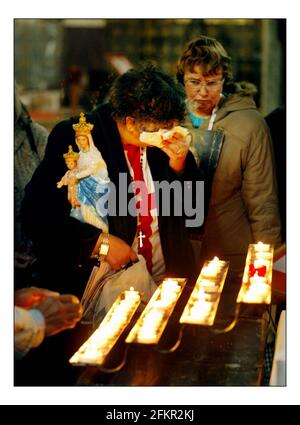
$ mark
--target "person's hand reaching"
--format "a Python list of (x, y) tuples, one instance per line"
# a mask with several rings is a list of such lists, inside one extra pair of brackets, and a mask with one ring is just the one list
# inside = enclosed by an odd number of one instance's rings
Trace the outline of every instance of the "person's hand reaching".
[(41, 302), (32, 306), (32, 308), (38, 309), (43, 314), (45, 321), (45, 335), (48, 336), (54, 335), (65, 329), (76, 327), (75, 326), (82, 316), (82, 307), (78, 298), (73, 295), (60, 295), (57, 297), (49, 297), (45, 299)]

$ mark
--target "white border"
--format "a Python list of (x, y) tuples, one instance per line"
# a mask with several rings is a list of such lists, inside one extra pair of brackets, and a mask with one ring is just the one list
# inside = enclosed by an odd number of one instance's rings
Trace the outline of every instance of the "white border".
[[(299, 85), (299, 26), (297, 2), (265, 2), (254, 0), (247, 4), (248, 11), (245, 17), (245, 3), (234, 0), (207, 2), (197, 0), (184, 2), (186, 8), (174, 2), (151, 1), (151, 10), (146, 14), (144, 2), (136, 1), (104, 2), (109, 4), (104, 7), (102, 2), (94, 0), (84, 10), (80, 1), (71, 10), (68, 2), (45, 2), (28, 0), (24, 2), (10, 1), (1, 11), (0, 24), (2, 50), (1, 69), (1, 123), (4, 130), (0, 143), (1, 219), (1, 250), (0, 254), (1, 270), (0, 297), (0, 347), (1, 351), (0, 382), (0, 404), (92, 404), (105, 405), (118, 404), (131, 405), (141, 401), (146, 404), (155, 404), (159, 403), (180, 405), (201, 404), (299, 404), (299, 336), (298, 319), (299, 303), (299, 272), (295, 233), (298, 228), (299, 202), (295, 202), (299, 197), (299, 190), (297, 186), (299, 179), (299, 151), (300, 137), (297, 123), (299, 119), (298, 97)], [(105, 18), (176, 18), (241, 18), (287, 18), (288, 34), (288, 72), (287, 76), (288, 88), (288, 157), (287, 161), (288, 183), (288, 317), (288, 388), (283, 388), (182, 387), (152, 388), (131, 387), (51, 388), (13, 388), (13, 379), (12, 300), (12, 263), (13, 193), (12, 189), (13, 173), (13, 98), (13, 18), (87, 18), (91, 16)]]

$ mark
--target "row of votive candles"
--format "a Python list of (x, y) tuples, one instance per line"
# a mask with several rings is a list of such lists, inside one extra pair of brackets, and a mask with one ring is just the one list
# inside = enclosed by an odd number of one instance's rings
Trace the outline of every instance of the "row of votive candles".
[(102, 365), (111, 350), (124, 330), (131, 320), (141, 301), (141, 294), (132, 288), (128, 291), (124, 291), (117, 299), (97, 329), (70, 359), (70, 363), (75, 364), (95, 364)]
[[(124, 291), (117, 299), (97, 329), (70, 359), (71, 364), (91, 364), (102, 365), (108, 355), (140, 304), (142, 294), (131, 288), (130, 291)], [(126, 343), (154, 344), (158, 343), (186, 283), (186, 279), (180, 278), (167, 278), (158, 287), (126, 339)], [(208, 311), (207, 306), (211, 306), (213, 302), (218, 303), (218, 299), (214, 296), (221, 293), (227, 271), (228, 265), (224, 268), (225, 263), (214, 257), (214, 260), (205, 263), (196, 285), (188, 302), (188, 313), (184, 312), (180, 320), (181, 323), (211, 324), (211, 311)], [(202, 304), (202, 292), (205, 296)], [(209, 320), (203, 317), (210, 316)]]
[[(97, 329), (70, 359), (70, 363), (75, 364), (94, 364), (101, 366), (123, 331), (129, 323), (140, 303), (142, 294), (130, 287), (130, 291), (124, 291), (117, 299)], [(139, 319), (127, 337), (126, 342), (135, 342), (149, 344), (158, 342), (177, 301), (184, 287), (186, 279), (166, 279), (157, 289), (150, 300)]]
[(271, 300), (271, 289), (272, 275), (273, 257), (274, 249), (272, 245), (259, 242), (256, 244), (250, 244), (248, 250), (244, 272), (242, 286), (237, 298), (237, 303), (263, 303), (270, 304)]
[(175, 278), (164, 280), (154, 293), (140, 317), (126, 339), (127, 344), (134, 342), (144, 344), (157, 344), (165, 328), (169, 318), (181, 293), (186, 282), (186, 279)]
[[(141, 301), (141, 294), (131, 288), (130, 292), (125, 290), (117, 299), (99, 327), (94, 333), (80, 348), (69, 361), (74, 364), (96, 364), (101, 365), (123, 331), (131, 320)], [(197, 281), (180, 319), (180, 323), (194, 324), (212, 326), (214, 323), (218, 306), (229, 266), (229, 262), (221, 261), (216, 256), (213, 260), (205, 262)], [(167, 278), (158, 287), (126, 339), (126, 343), (157, 344), (163, 332), (186, 283), (186, 279), (176, 278)], [(272, 276), (273, 246), (259, 243), (249, 246), (242, 286), (236, 302), (270, 302), (271, 282)]]
[(228, 270), (229, 262), (221, 261), (216, 256), (213, 260), (205, 262), (192, 293), (180, 319), (180, 323), (198, 324), (200, 325), (213, 326), (220, 298), (220, 297)]

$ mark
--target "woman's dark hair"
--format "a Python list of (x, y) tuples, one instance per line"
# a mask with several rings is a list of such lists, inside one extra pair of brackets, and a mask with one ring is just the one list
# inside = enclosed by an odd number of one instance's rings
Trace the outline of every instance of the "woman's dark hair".
[(201, 36), (197, 39), (190, 42), (185, 49), (177, 65), (177, 80), (182, 84), (184, 84), (184, 75), (186, 71), (193, 71), (195, 66), (200, 65), (203, 69), (205, 74), (210, 75), (215, 73), (221, 70), (225, 79), (225, 84), (232, 81), (232, 75), (231, 58), (226, 51), (220, 42), (213, 38), (205, 36)]
[(124, 120), (126, 116), (130, 116), (140, 121), (165, 122), (175, 120), (183, 121), (185, 109), (184, 93), (181, 86), (170, 76), (161, 71), (152, 62), (147, 64), (128, 71), (115, 80), (110, 90), (109, 101), (112, 107), (114, 118)]

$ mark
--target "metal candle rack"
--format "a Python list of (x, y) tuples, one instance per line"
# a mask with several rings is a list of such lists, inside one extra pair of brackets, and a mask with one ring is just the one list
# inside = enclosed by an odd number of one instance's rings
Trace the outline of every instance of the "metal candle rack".
[(225, 280), (229, 267), (229, 263), (225, 261), (221, 261), (216, 257), (211, 261), (206, 261), (197, 280), (196, 284), (180, 319), (180, 323), (213, 326)]
[[(273, 256), (274, 250), (273, 245), (260, 243), (249, 245), (241, 288), (237, 298), (237, 306), (234, 319), (225, 329), (217, 329), (213, 327), (222, 291), (229, 267), (229, 262), (220, 260), (216, 257), (212, 260), (205, 262), (194, 288), (179, 320), (181, 325), (180, 336), (177, 342), (171, 349), (160, 351), (165, 353), (175, 351), (180, 343), (184, 326), (189, 325), (207, 326), (213, 333), (225, 333), (231, 331), (238, 321), (241, 303), (271, 304), (271, 291)], [(140, 304), (142, 294), (132, 289), (122, 293), (117, 299), (98, 328), (70, 359), (70, 363), (74, 365), (88, 365), (103, 366), (108, 356), (124, 331), (129, 325)], [(166, 278), (158, 287), (125, 340), (128, 348), (129, 344), (157, 345), (166, 327), (170, 317), (183, 290), (187, 280), (182, 278)], [(125, 364), (126, 358), (119, 367), (106, 372), (112, 372), (119, 370)]]
[(256, 244), (250, 244), (248, 250), (241, 288), (237, 298), (237, 303), (260, 303), (271, 304), (271, 294), (272, 272), (274, 248), (273, 245), (267, 244), (263, 244), (261, 241)]
[(163, 281), (156, 290), (137, 322), (129, 334), (126, 339), (126, 343), (154, 344), (158, 343), (170, 317), (186, 283), (186, 279), (174, 278), (168, 278)]
[(104, 364), (107, 357), (113, 348), (123, 332), (130, 322), (141, 301), (141, 293), (137, 292), (132, 289), (128, 291), (124, 291), (116, 300), (97, 329), (85, 342), (71, 358), (69, 362), (74, 365), (91, 365), (100, 366)]

